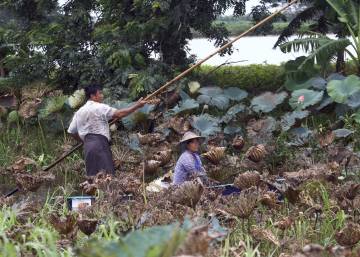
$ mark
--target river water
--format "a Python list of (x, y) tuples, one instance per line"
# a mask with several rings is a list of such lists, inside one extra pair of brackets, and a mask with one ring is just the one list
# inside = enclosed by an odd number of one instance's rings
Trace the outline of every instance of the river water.
[[(304, 52), (292, 53), (283, 53), (279, 48), (273, 49), (273, 47), (278, 37), (279, 36), (251, 36), (239, 39), (233, 46), (234, 51), (232, 55), (227, 55), (223, 56), (217, 55), (208, 60), (203, 64), (215, 65), (219, 65), (225, 62), (235, 62), (242, 61), (242, 62), (230, 64), (233, 65), (265, 64), (280, 64), (289, 60), (294, 59), (299, 56), (304, 55)], [(197, 59), (200, 60), (216, 50), (212, 42), (204, 38), (198, 38), (190, 41), (188, 45), (190, 49), (190, 54), (196, 55)]]

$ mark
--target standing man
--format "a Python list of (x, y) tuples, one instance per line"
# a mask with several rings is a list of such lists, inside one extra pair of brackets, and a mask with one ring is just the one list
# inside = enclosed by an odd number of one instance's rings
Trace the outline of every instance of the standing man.
[(88, 176), (93, 176), (102, 171), (106, 171), (107, 173), (114, 174), (115, 170), (112, 158), (112, 154), (109, 143), (110, 139), (109, 120), (114, 119), (120, 119), (132, 113), (146, 104), (146, 101), (140, 99), (131, 107), (119, 110), (102, 103), (103, 99), (103, 95), (101, 86), (94, 84), (95, 85), (90, 85), (85, 88), (85, 93), (87, 101), (74, 115), (69, 127), (68, 131), (76, 140), (84, 142), (84, 149), (86, 172)]

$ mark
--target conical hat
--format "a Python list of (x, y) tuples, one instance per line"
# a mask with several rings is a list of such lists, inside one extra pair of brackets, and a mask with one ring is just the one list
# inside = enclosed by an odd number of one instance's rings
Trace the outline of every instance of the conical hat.
[(196, 139), (204, 139), (204, 137), (200, 136), (199, 136), (196, 134), (190, 131), (189, 131), (185, 133), (179, 143), (181, 143), (185, 142), (189, 140)]

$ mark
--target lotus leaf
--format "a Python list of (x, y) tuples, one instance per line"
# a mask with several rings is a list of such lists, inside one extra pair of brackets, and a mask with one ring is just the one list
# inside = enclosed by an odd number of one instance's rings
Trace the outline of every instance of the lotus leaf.
[(224, 95), (231, 100), (237, 101), (241, 101), (242, 100), (248, 96), (248, 93), (244, 90), (242, 90), (236, 87), (231, 87), (224, 89)]
[(259, 96), (253, 98), (251, 102), (251, 107), (254, 111), (260, 113), (258, 112), (268, 113), (275, 109), (277, 105), (281, 104), (285, 99), (287, 97), (287, 93), (285, 92), (281, 92), (277, 94), (271, 93), (272, 92), (267, 92), (265, 93), (264, 93)]
[(100, 243), (97, 241), (90, 241), (79, 253), (80, 257), (90, 256), (95, 257), (109, 256), (120, 257), (143, 257), (166, 256), (174, 256), (177, 249), (184, 240), (186, 236), (186, 231), (180, 228), (176, 225), (172, 224), (173, 225), (161, 226), (156, 226), (142, 230), (137, 230), (130, 233), (126, 236), (117, 241), (111, 241), (107, 243)]
[(237, 104), (233, 106), (232, 106), (223, 117), (222, 116), (221, 122), (228, 123), (234, 118), (235, 118), (238, 113), (244, 111), (246, 107), (242, 104)]
[(320, 102), (320, 103), (318, 107), (315, 109), (318, 110), (318, 111), (323, 109), (333, 103), (334, 103), (331, 97), (327, 96)]
[(196, 129), (200, 132), (202, 136), (206, 136), (213, 135), (221, 131), (221, 129), (219, 126), (220, 120), (211, 116), (208, 114), (204, 114), (202, 115), (193, 117), (193, 119), (191, 122), (192, 127)]
[(197, 109), (199, 107), (199, 103), (193, 99), (187, 99), (182, 101), (172, 109), (169, 111), (173, 114), (178, 114), (195, 109)]
[(212, 97), (215, 97), (219, 95), (223, 95), (223, 89), (222, 89), (219, 87), (202, 87), (204, 88), (200, 88), (199, 93)]
[(303, 127), (298, 127), (300, 128), (295, 128), (291, 130), (290, 129), (290, 134), (292, 137), (291, 141), (288, 144), (291, 146), (302, 146), (306, 145), (309, 141), (313, 134), (313, 132), (307, 128)]
[(312, 88), (316, 89), (317, 90), (325, 90), (327, 85), (327, 81), (324, 78), (320, 77), (315, 77), (311, 79), (308, 82)]
[(335, 108), (335, 112), (337, 117), (344, 117), (347, 113), (351, 111), (351, 109), (348, 105), (344, 104), (336, 104)]
[(296, 122), (296, 120), (300, 120), (305, 118), (311, 113), (308, 111), (293, 111), (295, 112), (287, 113), (281, 118), (281, 126), (283, 131), (288, 131)]
[(333, 80), (329, 82), (327, 87), (327, 91), (329, 95), (335, 102), (340, 103), (345, 103), (351, 95), (352, 95), (360, 91), (360, 78), (354, 75), (349, 75), (346, 79), (342, 80)]
[(228, 125), (228, 127), (227, 125), (224, 129), (224, 133), (228, 135), (242, 134), (242, 130), (241, 127)]
[(356, 108), (360, 107), (360, 89), (359, 91), (350, 96), (347, 101), (346, 104), (352, 108), (353, 109), (358, 109)]
[(346, 77), (341, 74), (337, 73), (333, 73), (331, 74), (327, 77), (327, 81), (336, 80), (344, 80)]
[(191, 98), (187, 93), (186, 93), (182, 90), (181, 91), (180, 89), (179, 94), (182, 100), (192, 99)]
[(201, 86), (199, 82), (196, 81), (192, 81), (188, 83), (189, 90), (191, 94), (195, 94), (200, 88)]
[(204, 87), (199, 90), (200, 94), (202, 95), (198, 96), (197, 101), (201, 104), (207, 104), (211, 106), (214, 106), (222, 110), (224, 110), (228, 107), (229, 103), (229, 99), (228, 97), (224, 95), (224, 91), (221, 88), (217, 87)]
[(290, 106), (294, 109), (298, 109), (299, 110), (304, 109), (310, 106), (314, 105), (318, 103), (322, 100), (323, 96), (323, 92), (322, 91), (318, 91), (306, 89), (300, 89), (293, 92), (289, 101)]
[(247, 136), (251, 142), (251, 143), (256, 144), (262, 144), (267, 143), (273, 139), (273, 137), (272, 133), (276, 130), (277, 124), (276, 120), (272, 117), (268, 117), (258, 120), (250, 120), (247, 125), (246, 130), (247, 132)]
[(7, 122), (11, 124), (11, 123), (15, 123), (19, 121), (20, 117), (17, 111), (13, 110), (15, 111), (11, 111), (8, 115), (7, 120)]
[(333, 132), (337, 138), (345, 138), (349, 136), (354, 133), (354, 131), (347, 129), (336, 129), (338, 130), (334, 130)]
[(200, 95), (199, 97), (198, 95), (197, 101), (201, 104), (206, 104), (208, 105), (217, 107), (219, 109), (224, 110), (228, 107), (229, 103), (229, 99), (225, 96), (224, 95), (212, 96), (204, 95)]

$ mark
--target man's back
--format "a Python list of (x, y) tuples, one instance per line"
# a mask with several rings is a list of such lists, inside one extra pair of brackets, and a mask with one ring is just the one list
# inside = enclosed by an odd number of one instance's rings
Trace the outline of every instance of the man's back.
[(116, 109), (109, 106), (105, 104), (89, 100), (89, 101), (76, 112), (70, 125), (68, 131), (70, 133), (78, 133), (81, 139), (83, 140), (87, 134), (98, 134), (105, 136), (110, 142), (110, 135), (108, 122), (113, 116), (116, 110)]

